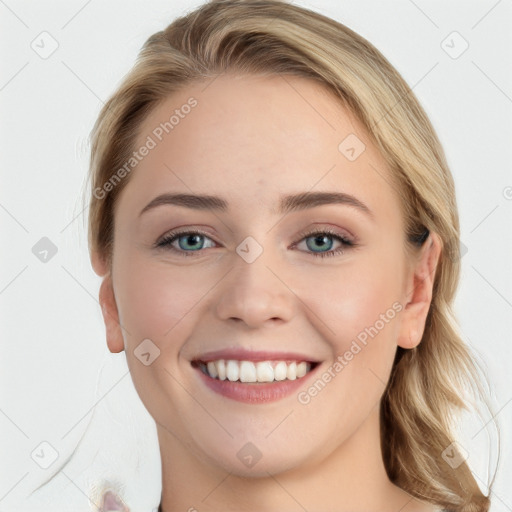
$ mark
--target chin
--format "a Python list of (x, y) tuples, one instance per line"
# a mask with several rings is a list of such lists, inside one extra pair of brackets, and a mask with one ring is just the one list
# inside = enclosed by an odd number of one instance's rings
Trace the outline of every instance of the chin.
[(303, 457), (296, 453), (278, 453), (274, 451), (271, 453), (266, 453), (262, 451), (257, 452), (253, 446), (247, 444), (240, 449), (235, 451), (233, 456), (226, 456), (226, 453), (220, 454), (213, 453), (209, 458), (212, 463), (234, 476), (245, 478), (268, 478), (269, 475), (280, 474), (294, 469), (302, 465), (303, 461)]

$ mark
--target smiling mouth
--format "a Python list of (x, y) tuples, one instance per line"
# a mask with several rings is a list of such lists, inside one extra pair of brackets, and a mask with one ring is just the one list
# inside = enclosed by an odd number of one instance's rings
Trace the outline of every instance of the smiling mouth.
[(256, 384), (259, 383), (269, 383), (290, 380), (298, 380), (305, 376), (319, 364), (318, 362), (298, 361), (282, 361), (270, 360), (266, 361), (228, 360), (220, 359), (206, 362), (197, 360), (192, 362), (192, 366), (198, 368), (206, 375), (211, 378), (216, 380)]

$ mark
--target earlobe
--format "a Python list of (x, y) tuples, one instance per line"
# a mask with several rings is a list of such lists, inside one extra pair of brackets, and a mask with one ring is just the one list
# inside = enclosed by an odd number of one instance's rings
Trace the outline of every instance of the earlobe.
[(111, 352), (116, 353), (121, 352), (124, 348), (124, 342), (121, 327), (119, 321), (119, 316), (112, 283), (111, 275), (104, 277), (100, 287), (99, 298), (101, 308), (106, 329), (107, 346)]
[(407, 290), (404, 290), (406, 306), (403, 311), (402, 321), (397, 342), (398, 346), (407, 349), (415, 348), (421, 341), (425, 327), (427, 316), (431, 306), (433, 287), (435, 279), (436, 271), (442, 246), (442, 242), (438, 234), (431, 232), (425, 242), (418, 260), (407, 281)]

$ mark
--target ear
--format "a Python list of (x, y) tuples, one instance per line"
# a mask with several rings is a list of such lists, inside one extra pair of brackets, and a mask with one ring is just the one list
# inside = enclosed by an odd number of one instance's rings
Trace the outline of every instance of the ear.
[(442, 242), (438, 234), (431, 231), (421, 250), (420, 254), (412, 267), (409, 271), (406, 281), (406, 288), (404, 291), (406, 305), (404, 309), (397, 344), (404, 349), (411, 349), (417, 346), (420, 342), (422, 338), (428, 313), (431, 303), (434, 280), (439, 259), (442, 247)]
[(119, 316), (113, 286), (111, 269), (104, 257), (102, 257), (96, 252), (91, 252), (91, 263), (94, 270), (99, 276), (103, 278), (99, 292), (99, 300), (106, 329), (106, 337), (109, 350), (114, 353), (121, 352), (124, 348), (124, 342), (121, 327), (119, 321)]
[(101, 307), (106, 330), (106, 337), (109, 350), (113, 353), (117, 353), (124, 350), (124, 342), (122, 334), (122, 330), (119, 321), (119, 316), (115, 297), (111, 275), (110, 273), (104, 277), (99, 290), (99, 300)]

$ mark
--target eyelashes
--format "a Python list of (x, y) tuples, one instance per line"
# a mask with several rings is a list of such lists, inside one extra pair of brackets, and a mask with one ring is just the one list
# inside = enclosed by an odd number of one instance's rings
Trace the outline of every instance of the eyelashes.
[[(310, 254), (316, 257), (322, 258), (340, 255), (344, 252), (353, 248), (358, 245), (355, 241), (348, 238), (343, 234), (327, 228), (325, 229), (303, 232), (299, 235), (300, 239), (291, 246), (295, 247), (305, 240), (306, 240), (306, 247), (311, 250), (310, 246), (316, 243), (324, 244), (326, 239), (336, 239), (340, 244), (338, 248), (320, 252), (312, 251), (302, 251)], [(167, 234), (154, 244), (154, 248), (166, 250), (170, 251), (184, 257), (194, 257), (203, 252), (204, 248), (203, 246), (196, 249), (189, 250), (181, 248), (176, 248), (173, 244), (177, 241), (179, 246), (179, 240), (185, 238), (185, 244), (190, 243), (198, 243), (198, 239), (205, 238), (211, 240), (209, 235), (201, 231), (192, 229), (192, 230), (173, 231)], [(308, 245), (307, 241), (313, 238), (313, 242)]]
[[(299, 235), (300, 239), (297, 243), (293, 244), (294, 248), (299, 243), (310, 238), (314, 238), (315, 242), (319, 239), (331, 238), (337, 240), (342, 244), (336, 249), (332, 249), (328, 251), (317, 252), (313, 251), (311, 254), (316, 257), (327, 257), (339, 255), (345, 251), (355, 247), (357, 245), (355, 241), (348, 238), (344, 235), (328, 228), (324, 229), (303, 232)], [(307, 242), (305, 246), (308, 246)]]

